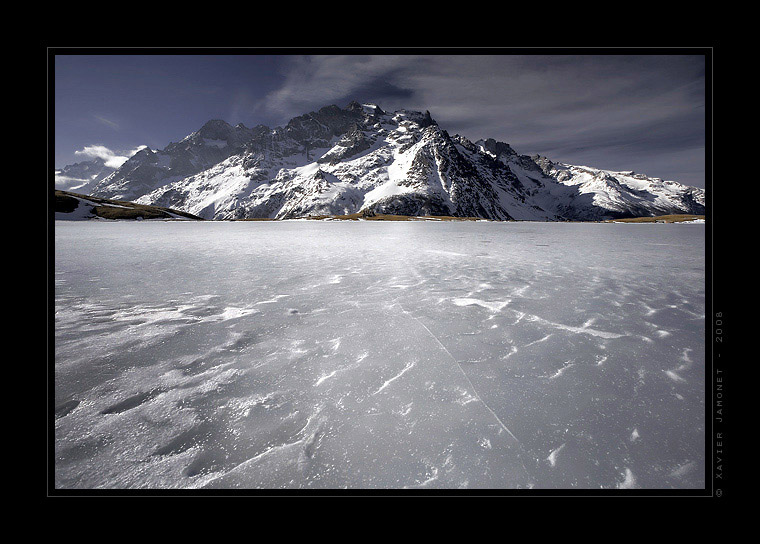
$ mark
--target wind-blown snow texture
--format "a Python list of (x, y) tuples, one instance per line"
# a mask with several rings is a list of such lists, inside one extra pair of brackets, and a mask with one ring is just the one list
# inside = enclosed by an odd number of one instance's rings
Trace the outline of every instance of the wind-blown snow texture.
[(179, 222), (127, 223), (59, 221), (55, 226), (55, 481), (57, 488), (129, 487), (218, 488), (700, 488), (705, 486), (705, 312), (704, 225), (447, 222)]
[(615, 172), (551, 162), (546, 157), (519, 155), (507, 144), (490, 139), (473, 142), (459, 135), (451, 136), (426, 113), (402, 110), (390, 114), (375, 105), (352, 102), (345, 108), (329, 106), (291, 120), (286, 126), (272, 129), (263, 125), (250, 129), (241, 124), (234, 127), (220, 120), (210, 121), (199, 130), (157, 152), (145, 148), (92, 188), (92, 195), (173, 208), (209, 219), (292, 218), (310, 215), (355, 213), (362, 210), (403, 215), (449, 215), (501, 219), (546, 220), (593, 220), (678, 213), (704, 214), (704, 190), (629, 172)]

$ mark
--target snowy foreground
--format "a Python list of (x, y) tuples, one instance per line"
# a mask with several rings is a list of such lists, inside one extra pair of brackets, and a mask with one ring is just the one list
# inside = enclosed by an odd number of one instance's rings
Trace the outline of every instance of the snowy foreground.
[(55, 486), (61, 488), (703, 488), (705, 484), (705, 298), (704, 225), (447, 222), (58, 222), (55, 226)]

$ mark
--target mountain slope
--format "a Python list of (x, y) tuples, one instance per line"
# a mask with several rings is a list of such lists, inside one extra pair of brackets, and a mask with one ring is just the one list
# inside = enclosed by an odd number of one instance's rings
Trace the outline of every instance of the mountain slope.
[(402, 215), (437, 215), (528, 220), (596, 220), (681, 213), (704, 214), (704, 190), (629, 172), (613, 172), (552, 162), (545, 157), (520, 155), (507, 144), (490, 139), (473, 142), (459, 135), (450, 136), (428, 113), (402, 110), (387, 114), (377, 105), (352, 103), (345, 108), (330, 106), (292, 119), (286, 126), (272, 129), (262, 125), (249, 129), (241, 125), (233, 127), (222, 121), (211, 121), (198, 131), (160, 151), (143, 150), (131, 158), (120, 169), (98, 183), (92, 194), (183, 210), (207, 219), (280, 218), (369, 212)]
[(113, 167), (106, 165), (105, 160), (101, 158), (97, 157), (91, 160), (68, 165), (61, 169), (55, 171), (55, 185), (57, 189), (64, 190), (77, 190), (87, 194), (103, 179), (115, 171)]
[(64, 191), (56, 190), (54, 202), (55, 220), (86, 220), (98, 218), (103, 219), (132, 219), (136, 220), (153, 219), (200, 220), (200, 218), (181, 211), (160, 207), (136, 204), (131, 202), (117, 201), (95, 197)]
[(99, 197), (124, 200), (133, 200), (167, 184), (179, 180), (208, 168), (231, 156), (241, 152), (247, 142), (266, 127), (247, 128), (241, 124), (234, 127), (221, 120), (211, 120), (197, 131), (192, 133), (179, 142), (170, 144), (163, 150), (154, 151), (146, 147), (131, 157), (117, 170), (97, 183), (92, 189), (92, 194)]

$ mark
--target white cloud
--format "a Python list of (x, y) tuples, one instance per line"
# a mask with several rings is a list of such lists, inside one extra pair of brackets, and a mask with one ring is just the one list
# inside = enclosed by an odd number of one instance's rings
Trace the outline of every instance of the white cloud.
[(98, 158), (103, 159), (107, 167), (118, 168), (132, 156), (148, 146), (142, 145), (127, 151), (120, 151), (116, 152), (103, 145), (86, 146), (81, 150), (75, 151), (75, 155), (81, 155), (90, 159)]
[(55, 174), (54, 181), (56, 189), (67, 190), (77, 187), (79, 187), (87, 183), (90, 180), (83, 179), (62, 175), (60, 171), (56, 171)]

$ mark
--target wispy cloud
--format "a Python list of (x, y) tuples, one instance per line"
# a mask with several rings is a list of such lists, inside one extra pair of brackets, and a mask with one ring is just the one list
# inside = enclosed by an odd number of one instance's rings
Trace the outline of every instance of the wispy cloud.
[(102, 124), (111, 128), (118, 131), (120, 129), (120, 125), (116, 122), (112, 120), (106, 118), (99, 115), (93, 114), (93, 118)]
[(81, 186), (85, 184), (90, 180), (86, 178), (79, 178), (68, 176), (63, 175), (60, 171), (56, 171), (54, 176), (54, 180), (55, 188), (61, 190), (69, 190), (75, 187)]
[(564, 162), (583, 161), (599, 167), (640, 172), (697, 185), (704, 185), (704, 174), (681, 175), (677, 167), (655, 172), (648, 165), (667, 165), (668, 156), (692, 156), (704, 147), (705, 131), (704, 58), (699, 56), (513, 55), (340, 55), (293, 57), (283, 66), (284, 83), (257, 103), (258, 112), (286, 119), (328, 104), (345, 105), (350, 99), (377, 102), (386, 110), (403, 108), (428, 110), (445, 129), (474, 139), (492, 137), (510, 143), (521, 153), (539, 153)]
[(399, 87), (395, 80), (403, 79), (401, 75), (412, 67), (414, 57), (387, 55), (337, 55), (335, 56), (297, 56), (289, 58), (283, 68), (284, 82), (279, 88), (265, 96), (257, 105), (258, 109), (273, 115), (294, 116), (311, 109), (338, 102), (348, 97), (360, 99), (371, 96), (378, 98), (401, 93), (410, 98), (414, 91)]
[(75, 155), (82, 156), (89, 159), (99, 158), (103, 160), (106, 166), (113, 168), (118, 168), (132, 156), (147, 146), (141, 145), (131, 150), (123, 151), (114, 151), (103, 145), (86, 146), (81, 150), (75, 151)]

